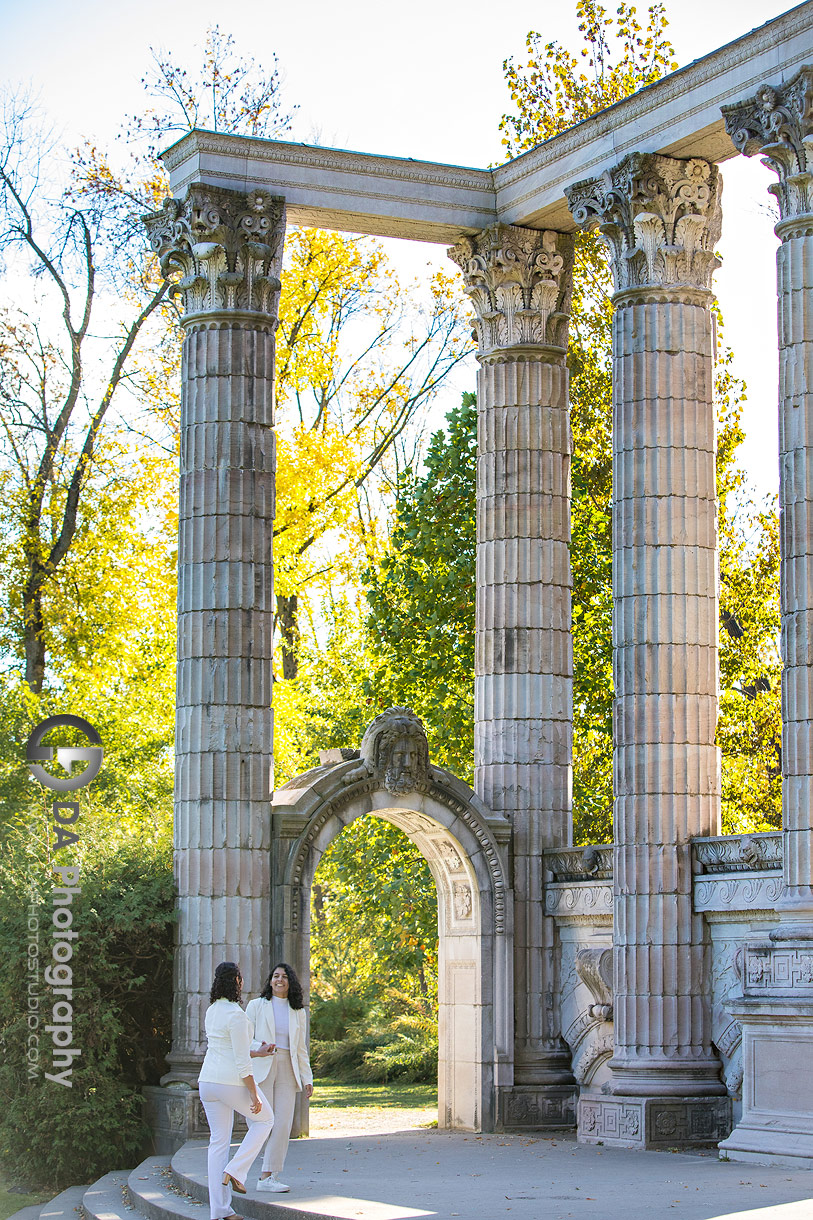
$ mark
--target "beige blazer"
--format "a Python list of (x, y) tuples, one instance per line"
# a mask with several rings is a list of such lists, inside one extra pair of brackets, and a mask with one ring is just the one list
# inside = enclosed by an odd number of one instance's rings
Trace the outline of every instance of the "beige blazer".
[[(295, 1010), (289, 1007), (289, 1033), (291, 1064), (299, 1091), (306, 1085), (313, 1085), (313, 1078), (306, 1042), (307, 1014), (305, 1009)], [(251, 1050), (257, 1050), (263, 1042), (275, 1043), (276, 1035), (272, 1001), (258, 997), (247, 1003), (246, 1014), (254, 1025), (254, 1039), (251, 1043)], [(273, 1055), (252, 1058), (255, 1079), (258, 1084), (268, 1076), (273, 1062)]]

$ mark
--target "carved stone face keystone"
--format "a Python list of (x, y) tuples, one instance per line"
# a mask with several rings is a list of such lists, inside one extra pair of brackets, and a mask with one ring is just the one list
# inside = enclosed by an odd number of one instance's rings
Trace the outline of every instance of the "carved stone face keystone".
[(405, 795), (418, 789), (429, 781), (429, 759), (426, 735), (421, 721), (410, 709), (392, 707), (376, 718), (366, 731), (361, 746), (361, 757), (368, 769), (392, 795)]

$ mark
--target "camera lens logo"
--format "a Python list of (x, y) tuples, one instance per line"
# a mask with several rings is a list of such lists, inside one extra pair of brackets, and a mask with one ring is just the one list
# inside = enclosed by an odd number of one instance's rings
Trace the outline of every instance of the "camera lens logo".
[[(103, 751), (99, 734), (84, 718), (67, 714), (49, 717), (35, 728), (27, 743), (26, 758), (32, 775), (43, 785), (55, 792), (70, 792), (89, 784), (98, 775), (103, 759)], [(42, 746), (40, 741), (52, 730), (60, 727), (70, 727), (80, 730), (92, 744), (84, 747)], [(51, 775), (39, 762), (53, 760), (55, 754), (59, 763), (68, 774), (67, 778)], [(80, 762), (87, 764), (82, 772), (76, 775), (72, 774), (73, 764)]]

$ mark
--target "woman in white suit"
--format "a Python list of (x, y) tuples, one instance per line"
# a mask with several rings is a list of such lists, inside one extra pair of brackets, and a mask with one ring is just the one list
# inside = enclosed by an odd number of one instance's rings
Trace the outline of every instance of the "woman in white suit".
[(280, 962), (272, 970), (261, 996), (248, 1002), (246, 1014), (254, 1025), (254, 1039), (251, 1045), (255, 1079), (275, 1115), (275, 1124), (265, 1152), (261, 1176), (257, 1186), (258, 1191), (284, 1192), (290, 1189), (278, 1176), (283, 1168), (289, 1141), (297, 1092), (303, 1091), (309, 1099), (313, 1091), (313, 1079), (306, 1043), (306, 1016), (302, 987), (292, 967)]
[[(250, 1051), (253, 1030), (249, 1019), (241, 1006), (242, 978), (238, 964), (224, 961), (217, 966), (205, 1019), (208, 1046), (199, 1077), (199, 1095), (205, 1111), (210, 1131), (208, 1155), (208, 1183), (211, 1220), (242, 1220), (231, 1208), (232, 1192), (246, 1194), (244, 1183), (249, 1169), (271, 1131), (274, 1120), (273, 1112), (266, 1098), (257, 1090)], [(248, 1130), (235, 1155), (229, 1160), (234, 1111), (243, 1114), (248, 1123)]]

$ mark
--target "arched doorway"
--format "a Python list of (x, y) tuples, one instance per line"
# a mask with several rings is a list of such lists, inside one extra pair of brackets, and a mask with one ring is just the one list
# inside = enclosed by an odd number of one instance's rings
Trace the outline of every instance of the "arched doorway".
[(495, 1129), (498, 1087), (512, 1084), (513, 1016), (511, 905), (503, 853), (511, 830), (505, 820), (491, 816), (469, 787), (441, 768), (430, 765), (423, 725), (408, 709), (394, 708), (378, 716), (366, 732), (359, 751), (350, 751), (291, 781), (275, 794), (273, 808), (274, 891), (272, 896), (274, 953), (293, 961), (304, 979), (310, 976), (310, 896), (314, 873), (324, 852), (345, 826), (364, 814), (373, 814), (402, 829), (426, 859), (438, 889), (439, 1128), (482, 1131)]

